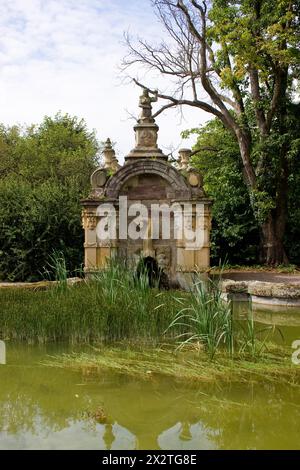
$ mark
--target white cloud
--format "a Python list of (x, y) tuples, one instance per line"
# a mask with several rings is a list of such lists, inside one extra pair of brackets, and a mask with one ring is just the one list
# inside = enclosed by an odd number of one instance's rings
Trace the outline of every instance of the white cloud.
[[(134, 146), (133, 122), (129, 120), (126, 109), (135, 114), (139, 113), (137, 107), (140, 90), (132, 85), (121, 83), (118, 68), (127, 49), (122, 45), (123, 32), (129, 29), (132, 33), (148, 37), (158, 37), (162, 34), (161, 27), (151, 9), (150, 2), (146, 0), (137, 1), (111, 0), (8, 0), (0, 2), (0, 32), (2, 40), (0, 47), (0, 121), (7, 124), (40, 122), (44, 115), (54, 115), (58, 110), (83, 117), (90, 128), (96, 128), (99, 138), (103, 140), (109, 136), (116, 142), (122, 158)], [(176, 146), (180, 143), (180, 130), (195, 126), (208, 119), (208, 115), (197, 110), (186, 111), (187, 121), (182, 123), (175, 111), (170, 111), (157, 119), (161, 129), (159, 141), (161, 147)]]

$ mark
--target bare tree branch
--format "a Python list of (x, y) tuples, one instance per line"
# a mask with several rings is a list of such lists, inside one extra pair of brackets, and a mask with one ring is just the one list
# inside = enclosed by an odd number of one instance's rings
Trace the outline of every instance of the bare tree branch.
[(213, 114), (220, 119), (229, 130), (232, 131), (231, 127), (227, 123), (222, 113), (218, 110), (204, 101), (196, 100), (178, 99), (173, 96), (164, 94), (151, 89), (138, 81), (137, 79), (133, 78), (134, 83), (141, 88), (147, 90), (151, 94), (157, 94), (157, 97), (168, 101), (171, 102), (161, 108), (156, 112), (154, 116), (157, 116), (162, 113), (166, 109), (178, 106), (186, 105), (202, 109), (207, 112)]

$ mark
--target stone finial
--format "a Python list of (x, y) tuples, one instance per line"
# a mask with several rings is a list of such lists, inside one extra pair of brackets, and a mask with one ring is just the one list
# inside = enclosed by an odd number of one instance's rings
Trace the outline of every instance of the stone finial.
[(104, 161), (104, 168), (109, 170), (113, 170), (115, 171), (120, 168), (120, 166), (116, 157), (115, 152), (112, 146), (111, 140), (108, 138), (105, 143), (104, 150), (103, 149)]
[(187, 170), (189, 166), (189, 163), (192, 152), (190, 149), (180, 149), (179, 152), (179, 169), (182, 170)]
[(203, 178), (201, 174), (198, 169), (194, 168), (190, 162), (192, 151), (189, 149), (179, 149), (179, 157), (178, 162), (180, 171), (184, 171), (186, 173), (186, 177), (188, 182), (192, 188), (193, 194), (199, 196), (204, 196), (203, 187)]

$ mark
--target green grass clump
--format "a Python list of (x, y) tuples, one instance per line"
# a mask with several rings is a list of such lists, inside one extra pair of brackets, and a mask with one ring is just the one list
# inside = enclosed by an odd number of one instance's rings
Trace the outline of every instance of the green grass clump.
[(185, 331), (178, 336), (180, 347), (192, 343), (198, 342), (204, 345), (212, 359), (220, 346), (224, 346), (231, 356), (233, 353), (233, 319), (231, 303), (225, 303), (221, 296), (221, 292), (216, 284), (212, 282), (205, 288), (201, 282), (196, 282), (190, 294), (189, 302), (187, 304), (186, 299), (182, 299), (182, 307), (176, 315), (172, 323), (170, 324), (169, 329), (182, 327)]
[(33, 292), (21, 289), (0, 289), (0, 338), (5, 339), (25, 340), (29, 342), (69, 341), (73, 342), (116, 341), (125, 339), (139, 341), (154, 342), (161, 341), (167, 328), (173, 319), (177, 308), (176, 298), (179, 294), (175, 292), (160, 291), (156, 289), (150, 289), (142, 275), (138, 280), (125, 266), (117, 263), (112, 263), (107, 270), (99, 273), (92, 279), (69, 288), (62, 279), (63, 288), (55, 287), (49, 290)]
[(219, 283), (211, 280), (205, 285), (199, 281), (195, 283), (190, 293), (188, 298), (176, 299), (182, 306), (175, 316), (168, 329), (183, 330), (176, 337), (179, 349), (191, 344), (200, 344), (206, 351), (212, 360), (219, 349), (232, 358), (237, 353), (249, 354), (252, 358), (259, 357), (266, 348), (266, 344), (277, 329), (275, 326), (267, 326), (257, 330), (255, 325), (251, 302), (248, 305), (248, 314), (246, 319), (241, 321), (234, 318), (232, 301), (225, 302), (222, 297), (222, 293), (219, 287)]

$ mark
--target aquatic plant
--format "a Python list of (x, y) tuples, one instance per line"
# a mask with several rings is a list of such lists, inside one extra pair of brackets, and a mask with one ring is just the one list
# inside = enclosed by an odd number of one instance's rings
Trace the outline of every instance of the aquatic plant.
[(281, 334), (280, 330), (273, 326), (267, 326), (258, 330), (255, 325), (251, 301), (248, 302), (248, 311), (246, 319), (241, 320), (234, 317), (232, 300), (224, 301), (220, 287), (220, 279), (214, 280), (209, 280), (205, 285), (196, 275), (196, 280), (191, 290), (190, 297), (181, 301), (182, 307), (175, 316), (168, 328), (168, 330), (181, 327), (184, 331), (177, 336), (178, 347), (179, 349), (192, 344), (199, 344), (205, 348), (212, 360), (218, 350), (226, 351), (230, 357), (234, 357), (235, 351), (239, 353), (248, 354), (253, 358), (257, 358), (265, 349), (267, 343), (276, 329)]
[(300, 368), (291, 363), (289, 350), (268, 343), (268, 351), (257, 361), (237, 352), (233, 361), (219, 351), (215, 360), (211, 361), (204, 351), (196, 351), (190, 347), (176, 352), (172, 349), (152, 348), (131, 348), (127, 347), (109, 348), (92, 348), (90, 352), (81, 353), (63, 354), (49, 357), (43, 364), (52, 367), (57, 367), (82, 371), (83, 374), (101, 374), (105, 369), (128, 376), (132, 376), (146, 380), (153, 380), (157, 376), (172, 377), (179, 381), (192, 382), (205, 382), (210, 383), (223, 381), (240, 383), (247, 382), (277, 382), (293, 384), (300, 384)]
[(222, 295), (217, 283), (209, 280), (206, 286), (198, 279), (194, 284), (188, 303), (184, 298), (182, 302), (183, 308), (181, 308), (170, 325), (168, 329), (178, 328), (180, 326), (186, 330), (177, 337), (180, 348), (192, 343), (199, 343), (204, 345), (209, 354), (211, 360), (220, 346), (225, 346), (230, 355), (232, 355), (234, 346), (233, 341), (233, 319), (231, 302), (227, 303), (222, 299)]

